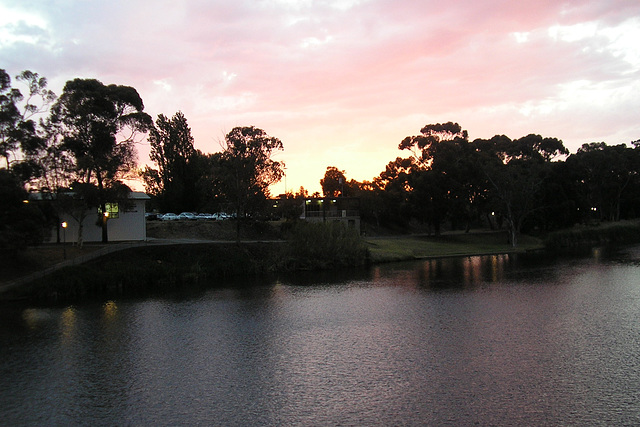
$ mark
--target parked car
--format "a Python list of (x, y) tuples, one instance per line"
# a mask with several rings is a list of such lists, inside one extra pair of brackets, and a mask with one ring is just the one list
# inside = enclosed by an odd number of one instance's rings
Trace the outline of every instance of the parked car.
[(165, 213), (165, 214), (161, 216), (161, 220), (164, 221), (174, 221), (180, 219), (177, 217), (179, 216), (174, 213)]
[(155, 212), (148, 212), (146, 213), (145, 214), (145, 219), (148, 220), (157, 220), (161, 219), (161, 215), (159, 215)]
[(215, 220), (215, 218), (212, 214), (208, 213), (199, 213), (196, 215), (196, 219), (199, 220)]
[(178, 219), (181, 220), (194, 220), (196, 219), (196, 215), (194, 213), (188, 212), (183, 212), (178, 215)]

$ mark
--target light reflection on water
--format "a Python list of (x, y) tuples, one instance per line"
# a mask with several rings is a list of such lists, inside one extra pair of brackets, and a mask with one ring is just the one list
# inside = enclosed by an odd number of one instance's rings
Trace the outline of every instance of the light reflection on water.
[(58, 308), (3, 308), (0, 320), (0, 414), (7, 425), (24, 424), (170, 425), (181, 424), (230, 425), (543, 425), (640, 425), (640, 265), (640, 248), (630, 248), (627, 253), (552, 261), (535, 257), (498, 255), (382, 265), (342, 274), (310, 273), (255, 286), (221, 287), (163, 298), (110, 300)]

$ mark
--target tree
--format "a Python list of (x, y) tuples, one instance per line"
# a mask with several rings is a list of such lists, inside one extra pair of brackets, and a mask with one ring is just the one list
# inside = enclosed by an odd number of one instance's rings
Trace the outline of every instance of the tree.
[(178, 111), (170, 120), (161, 113), (156, 120), (156, 125), (150, 129), (149, 138), (151, 148), (150, 157), (158, 169), (146, 168), (143, 175), (147, 192), (156, 197), (161, 210), (178, 212), (194, 210), (197, 199), (196, 194), (196, 177), (191, 164), (196, 154), (191, 130), (183, 113)]
[(222, 206), (225, 202), (223, 196), (223, 191), (219, 177), (220, 170), (219, 166), (220, 162), (221, 153), (216, 153), (204, 154), (200, 150), (196, 150), (189, 163), (189, 178), (196, 180), (194, 185), (195, 191), (192, 203), (199, 211), (210, 212), (217, 212), (223, 210)]
[(10, 76), (2, 69), (0, 69), (0, 154), (5, 160), (8, 169), (10, 165), (10, 154), (14, 152), (18, 147), (18, 141), (15, 134), (21, 116), (16, 104), (23, 97), (18, 89), (12, 89)]
[(329, 166), (326, 170), (324, 177), (320, 181), (321, 188), (325, 197), (336, 197), (339, 195), (344, 195), (344, 188), (346, 181), (345, 172), (340, 170), (333, 166)]
[(273, 151), (278, 150), (283, 150), (283, 144), (279, 139), (269, 136), (264, 130), (252, 127), (235, 127), (226, 135), (223, 150), (220, 154), (219, 172), (215, 175), (219, 176), (221, 187), (236, 216), (237, 226), (237, 238), (240, 239), (240, 221), (249, 214), (260, 211), (269, 195), (269, 186), (280, 181), (284, 173), (283, 163), (272, 159)]
[(384, 225), (407, 226), (411, 209), (409, 202), (409, 198), (413, 190), (411, 179), (411, 174), (417, 167), (413, 157), (403, 158), (398, 157), (393, 161), (388, 163), (383, 172), (373, 180), (373, 191), (377, 194), (378, 198), (377, 203), (380, 206), (374, 211), (373, 215), (375, 216), (377, 225)]
[(27, 193), (17, 178), (8, 170), (0, 168), (0, 262), (13, 260), (18, 252), (24, 249), (29, 245), (34, 245), (42, 242), (46, 231), (46, 225), (42, 214), (37, 207), (27, 201)]
[(75, 221), (78, 223), (77, 246), (83, 248), (84, 222), (91, 209), (99, 205), (100, 201), (98, 188), (94, 184), (83, 182), (75, 182), (67, 189), (60, 189), (55, 195), (53, 202), (59, 212), (64, 212)]
[(442, 141), (448, 141), (460, 139), (467, 141), (468, 137), (467, 131), (462, 129), (458, 123), (449, 122), (427, 125), (420, 130), (421, 134), (417, 136), (406, 137), (399, 145), (399, 150), (408, 150), (412, 152), (415, 162), (423, 169), (427, 169), (431, 164), (434, 158), (439, 145)]
[(98, 207), (101, 215), (102, 241), (108, 242), (107, 221), (108, 217), (106, 204), (121, 194), (122, 183), (120, 179), (135, 166), (135, 154), (134, 145), (136, 136), (141, 132), (146, 132), (152, 124), (150, 116), (143, 112), (144, 105), (137, 91), (130, 86), (110, 85), (106, 86), (96, 79), (75, 79), (66, 83), (62, 94), (52, 109), (52, 122), (60, 125), (64, 136), (64, 146), (72, 154), (76, 174), (78, 181), (97, 186), (98, 193)]
[(619, 221), (624, 208), (623, 203), (626, 195), (638, 180), (638, 171), (640, 167), (640, 149), (628, 147), (624, 144), (609, 146), (605, 142), (597, 143), (583, 144), (581, 148), (567, 159), (566, 163), (571, 172), (579, 197), (578, 204), (586, 219), (594, 216), (599, 220)]
[(11, 79), (4, 69), (0, 69), (0, 156), (4, 158), (7, 169), (11, 166), (11, 155), (17, 160), (19, 151), (29, 154), (38, 150), (42, 142), (37, 131), (37, 124), (34, 118), (37, 114), (45, 112), (55, 99), (55, 94), (47, 88), (47, 79), (26, 69), (15, 78), (25, 83), (28, 89), (28, 94), (26, 99), (20, 90), (11, 87)]
[(344, 172), (333, 166), (329, 166), (326, 170), (324, 177), (320, 182), (324, 197), (352, 197), (358, 191), (358, 182), (354, 180), (347, 181), (345, 174), (345, 170)]
[(284, 219), (291, 222), (299, 219), (304, 210), (305, 199), (308, 198), (308, 191), (301, 187), (300, 190), (295, 194), (291, 191), (284, 193), (286, 194), (279, 195), (273, 206), (273, 209), (271, 217), (273, 219)]
[(568, 153), (562, 142), (554, 138), (543, 138), (538, 135), (529, 135), (514, 141), (504, 135), (497, 135), (488, 140), (477, 139), (473, 143), (478, 154), (477, 163), (489, 182), (493, 196), (498, 202), (496, 208), (506, 220), (509, 228), (509, 240), (513, 247), (517, 246), (517, 239), (524, 223), (532, 214), (542, 211), (545, 207), (542, 203), (546, 180), (550, 175), (552, 170), (550, 160), (558, 155)]
[(468, 231), (473, 210), (471, 205), (474, 201), (478, 191), (473, 185), (473, 169), (474, 163), (471, 159), (473, 152), (469, 144), (467, 131), (463, 130), (458, 123), (448, 122), (427, 125), (421, 129), (421, 135), (406, 137), (399, 145), (399, 149), (411, 151), (415, 167), (411, 172), (411, 178), (413, 190), (410, 200), (414, 210), (414, 216), (424, 222), (434, 226), (436, 235), (440, 234), (441, 223), (448, 217), (453, 220), (461, 217), (466, 220)]

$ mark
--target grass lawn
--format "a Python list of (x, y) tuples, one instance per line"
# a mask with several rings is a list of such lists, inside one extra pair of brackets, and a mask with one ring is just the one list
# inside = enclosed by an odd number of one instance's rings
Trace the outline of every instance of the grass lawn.
[(410, 236), (375, 238), (366, 238), (365, 241), (370, 251), (372, 262), (378, 262), (395, 261), (419, 258), (476, 255), (499, 253), (517, 252), (544, 248), (539, 239), (528, 236), (520, 236), (517, 248), (513, 248), (507, 241), (506, 232), (457, 233), (445, 234), (438, 237), (430, 236)]

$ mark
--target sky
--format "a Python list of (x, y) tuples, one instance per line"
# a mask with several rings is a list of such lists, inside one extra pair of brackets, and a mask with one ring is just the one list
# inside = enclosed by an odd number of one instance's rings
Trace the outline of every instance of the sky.
[[(452, 121), (469, 131), (470, 140), (504, 134), (514, 139), (533, 133), (561, 139), (572, 153), (585, 143), (603, 141), (612, 146), (640, 139), (640, 15), (640, 2), (636, 0), (487, 0), (171, 0), (0, 0), (0, 66), (13, 77), (26, 68), (49, 79), (49, 88), (60, 94), (66, 81), (76, 78), (95, 78), (104, 83), (136, 87), (151, 117), (183, 111), (192, 130), (196, 148), (206, 153), (220, 151), (224, 135), (237, 126), (255, 126), (282, 140), (285, 149), (273, 158), (286, 163), (286, 179), (271, 188), (274, 194), (301, 188), (316, 192), (328, 165), (344, 170), (348, 179), (371, 180), (396, 158), (410, 155), (397, 147), (404, 137), (418, 134), (424, 125)], [(148, 142), (138, 144), (139, 164), (150, 163)]]

